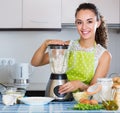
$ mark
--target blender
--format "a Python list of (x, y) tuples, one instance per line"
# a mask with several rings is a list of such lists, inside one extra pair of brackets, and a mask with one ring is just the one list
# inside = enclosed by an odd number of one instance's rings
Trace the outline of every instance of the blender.
[(56, 98), (54, 99), (58, 101), (70, 100), (71, 98), (71, 93), (61, 94), (57, 91), (59, 91), (59, 87), (64, 84), (68, 81), (66, 73), (68, 60), (69, 55), (68, 46), (69, 45), (50, 45), (48, 46), (49, 52), (50, 67), (52, 72), (50, 76), (50, 78), (47, 85), (45, 93), (45, 96)]

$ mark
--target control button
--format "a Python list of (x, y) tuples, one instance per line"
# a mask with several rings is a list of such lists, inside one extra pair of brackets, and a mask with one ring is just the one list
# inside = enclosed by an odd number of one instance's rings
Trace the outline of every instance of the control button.
[(54, 90), (55, 95), (59, 97), (64, 97), (66, 94), (67, 93), (63, 94), (58, 93), (60, 85), (59, 85), (55, 87)]

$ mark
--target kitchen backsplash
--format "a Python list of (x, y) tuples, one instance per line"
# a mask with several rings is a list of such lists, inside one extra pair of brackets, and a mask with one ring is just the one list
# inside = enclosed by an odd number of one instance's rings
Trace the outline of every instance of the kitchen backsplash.
[[(60, 39), (64, 40), (77, 39), (79, 38), (79, 36), (76, 29), (74, 28), (64, 28), (60, 31), (0, 31), (0, 56), (1, 58), (6, 57), (10, 57), (15, 58), (16, 62), (25, 62), (30, 63), (30, 61), (34, 53), (38, 47), (40, 47), (41, 44), (44, 40), (49, 39)], [(120, 56), (120, 50), (119, 52), (120, 44), (120, 33), (118, 30), (112, 29), (108, 29), (109, 35), (109, 41), (108, 50), (111, 52), (112, 56), (112, 60), (110, 69), (109, 74), (114, 72), (119, 73), (120, 73), (120, 62), (119, 64)], [(35, 67), (33, 70), (32, 76), (31, 74), (30, 76), (30, 82), (33, 83), (47, 83), (48, 80), (51, 72), (50, 69), (49, 65), (44, 65), (46, 66), (39, 67)], [(4, 76), (4, 75), (0, 73), (0, 82), (9, 82), (11, 76)]]

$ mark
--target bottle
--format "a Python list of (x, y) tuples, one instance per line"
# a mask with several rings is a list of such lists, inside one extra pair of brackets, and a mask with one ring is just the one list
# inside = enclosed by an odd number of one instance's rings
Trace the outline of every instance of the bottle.
[(106, 100), (108, 101), (103, 101), (102, 103), (105, 109), (108, 110), (118, 110), (118, 106), (119, 107), (115, 100)]

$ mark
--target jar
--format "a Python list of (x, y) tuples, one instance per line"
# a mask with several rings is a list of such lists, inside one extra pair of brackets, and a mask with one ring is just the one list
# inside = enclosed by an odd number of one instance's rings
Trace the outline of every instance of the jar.
[[(98, 93), (94, 95), (94, 99), (95, 99), (99, 102), (101, 103), (103, 99), (106, 100), (111, 100), (112, 96), (112, 89), (113, 83), (112, 78), (98, 78), (97, 80), (97, 84), (100, 84), (102, 87), (101, 91)], [(102, 98), (101, 99), (101, 97), (102, 97)]]
[(116, 102), (119, 108), (118, 108), (120, 111), (120, 84), (115, 84), (114, 86), (113, 84), (114, 94), (114, 99)]
[(112, 89), (113, 83), (112, 78), (98, 78), (97, 81), (97, 83), (102, 85), (102, 89), (99, 94), (103, 97), (103, 99), (107, 100), (111, 100), (112, 96)]

